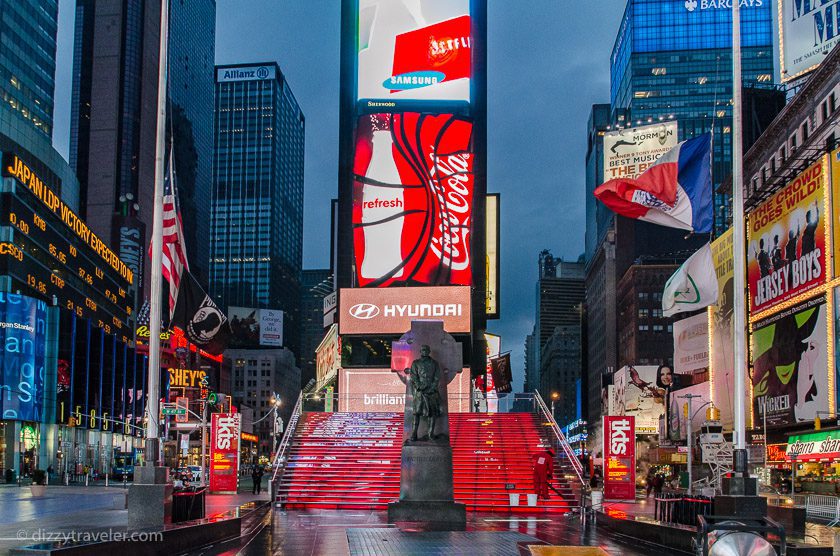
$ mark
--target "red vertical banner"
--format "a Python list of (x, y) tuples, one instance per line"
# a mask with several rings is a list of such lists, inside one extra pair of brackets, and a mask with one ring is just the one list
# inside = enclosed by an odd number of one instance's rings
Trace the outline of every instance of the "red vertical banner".
[(604, 499), (611, 500), (635, 500), (635, 424), (633, 416), (603, 416), (604, 442), (603, 452), (604, 458)]
[(237, 413), (212, 413), (210, 443), (211, 448), (210, 457), (210, 467), (209, 471), (210, 481), (210, 492), (235, 494), (237, 490), (239, 443), (241, 428), (241, 415)]

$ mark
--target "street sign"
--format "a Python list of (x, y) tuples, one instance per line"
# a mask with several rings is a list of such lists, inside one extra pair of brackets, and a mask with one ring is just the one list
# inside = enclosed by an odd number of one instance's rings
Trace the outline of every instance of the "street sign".
[(186, 409), (182, 407), (181, 408), (175, 407), (162, 407), (162, 413), (164, 416), (171, 415), (186, 415)]

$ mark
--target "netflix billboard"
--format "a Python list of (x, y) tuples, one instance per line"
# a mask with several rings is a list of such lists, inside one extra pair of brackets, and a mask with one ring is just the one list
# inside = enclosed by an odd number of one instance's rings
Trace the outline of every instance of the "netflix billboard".
[(353, 166), (352, 215), (353, 242), (357, 284), (362, 287), (377, 287), (397, 285), (472, 285), (471, 245), (473, 225), (474, 186), (472, 136), (473, 125), (468, 119), (451, 114), (433, 115), (408, 112), (399, 114), (370, 114), (361, 116), (357, 122)]
[(604, 464), (604, 500), (635, 500), (635, 429), (634, 416), (603, 416), (604, 444), (603, 448)]
[(209, 486), (211, 492), (235, 494), (237, 490), (237, 483), (239, 463), (239, 445), (241, 433), (241, 415), (237, 413), (214, 413), (211, 420)]
[(400, 101), (470, 101), (470, 81), (472, 73), (472, 45), (470, 9), (470, 0), (417, 0), (405, 1), (383, 0), (359, 0), (357, 17), (358, 79), (357, 100)]
[(439, 287), (385, 288), (346, 288), (340, 290), (339, 303), (339, 335), (372, 334), (401, 334), (410, 330), (412, 320), (438, 320), (443, 322), (444, 330), (450, 334), (469, 333), (471, 329), (471, 289), (466, 286), (443, 286)]

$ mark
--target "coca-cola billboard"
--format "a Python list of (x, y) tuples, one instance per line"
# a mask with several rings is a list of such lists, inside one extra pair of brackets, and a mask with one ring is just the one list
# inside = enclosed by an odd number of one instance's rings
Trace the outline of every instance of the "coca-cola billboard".
[(604, 468), (604, 498), (610, 500), (635, 500), (635, 429), (634, 416), (603, 416), (604, 444), (603, 448)]
[(471, 236), (473, 221), (474, 185), (472, 143), (472, 122), (460, 116), (404, 113), (363, 115), (358, 122), (355, 145), (352, 219), (357, 283), (363, 287), (377, 287), (401, 284), (416, 285), (472, 285)]
[(211, 492), (235, 494), (237, 490), (237, 483), (239, 463), (238, 459), (241, 428), (241, 415), (237, 413), (212, 413), (210, 441), (211, 441), (209, 476), (210, 480), (209, 487)]
[(358, 19), (358, 81), (357, 100), (407, 100), (470, 101), (470, 79), (472, 71), (472, 48), (470, 0), (359, 0)]

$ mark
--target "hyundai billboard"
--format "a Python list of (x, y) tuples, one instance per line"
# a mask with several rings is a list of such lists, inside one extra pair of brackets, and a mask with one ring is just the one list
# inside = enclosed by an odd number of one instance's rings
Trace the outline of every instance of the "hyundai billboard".
[(465, 286), (390, 288), (375, 289), (363, 288), (348, 288), (340, 290), (339, 307), (339, 331), (340, 335), (351, 334), (402, 334), (409, 330), (413, 320), (438, 320), (443, 322), (444, 330), (450, 334), (471, 332), (471, 305), (470, 288)]

